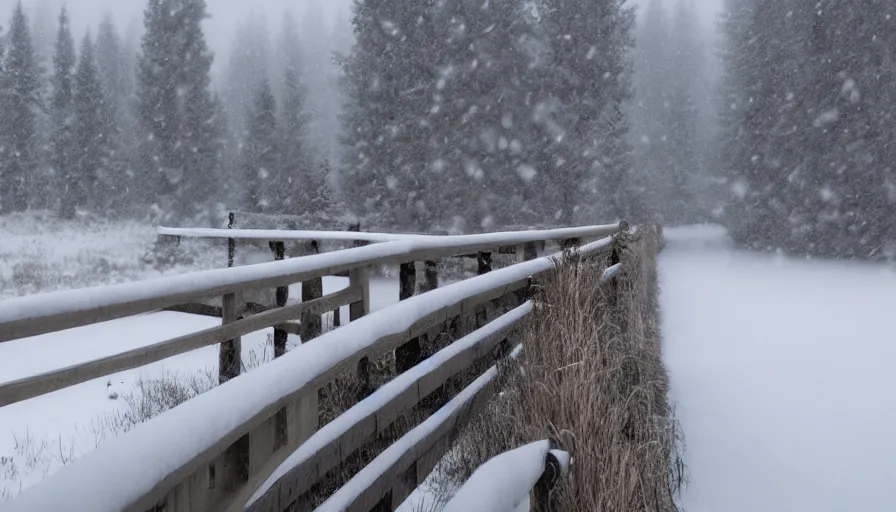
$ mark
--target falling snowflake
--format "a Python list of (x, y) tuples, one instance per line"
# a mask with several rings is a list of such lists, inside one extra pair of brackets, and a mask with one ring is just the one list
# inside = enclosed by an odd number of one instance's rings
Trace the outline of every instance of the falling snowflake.
[(749, 187), (747, 183), (742, 180), (738, 180), (731, 185), (731, 190), (735, 197), (739, 199), (744, 199), (749, 191)]
[(826, 125), (837, 122), (839, 119), (839, 110), (835, 108), (822, 113), (813, 121), (813, 127), (820, 128)]
[(504, 114), (502, 118), (501, 124), (503, 128), (508, 129), (512, 128), (513, 126), (513, 119), (511, 114)]
[(532, 166), (527, 164), (522, 164), (517, 167), (517, 173), (522, 180), (527, 183), (531, 183), (533, 179), (534, 180), (538, 173), (536, 169)]

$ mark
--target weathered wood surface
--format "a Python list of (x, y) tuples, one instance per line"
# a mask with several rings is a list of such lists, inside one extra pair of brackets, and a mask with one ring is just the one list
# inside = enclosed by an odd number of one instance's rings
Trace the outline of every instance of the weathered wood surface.
[[(346, 305), (362, 298), (362, 290), (354, 286), (311, 302), (297, 304), (228, 322), (223, 325), (99, 359), (85, 363), (0, 384), (0, 407), (25, 400), (111, 374), (143, 366), (226, 340), (235, 340), (239, 337), (296, 318), (305, 310), (325, 311), (337, 305)], [(228, 378), (233, 376), (236, 366), (229, 360)]]
[[(544, 239), (613, 235), (617, 229), (614, 225), (551, 231), (485, 235), (469, 235), (454, 237), (431, 237), (379, 244), (258, 265), (251, 272), (242, 267), (206, 271), (161, 278), (141, 283), (131, 283), (95, 288), (50, 293), (0, 301), (0, 342), (8, 341), (125, 317), (196, 301), (205, 297), (221, 296), (253, 289), (272, 288), (350, 271), (355, 268), (406, 263), (412, 261), (430, 261), (461, 254), (492, 251), (502, 246), (524, 244), (526, 248)], [(536, 254), (533, 246), (523, 259)]]
[[(0, 313), (0, 341), (17, 337), (12, 330), (15, 326), (36, 330), (36, 317), (50, 321), (48, 332), (72, 322), (92, 323), (146, 306), (189, 296), (197, 298), (223, 295), (221, 326), (70, 368), (0, 385), (0, 406), (220, 342), (222, 383), (239, 376), (239, 336), (273, 325), (281, 332), (304, 328), (306, 318), (349, 304), (353, 322), (371, 312), (370, 271), (376, 264), (403, 264), (403, 298), (416, 288), (408, 275), (416, 261), (426, 262), (423, 292), (438, 286), (436, 260), (456, 254), (477, 253), (480, 274), (491, 271), (491, 253), (499, 253), (503, 244), (480, 242), (474, 237), (445, 237), (449, 241), (395, 242), (337, 252), (327, 267), (320, 262), (331, 253), (303, 258), (302, 265), (290, 265), (290, 260), (270, 264), (262, 275), (218, 274), (205, 286), (186, 286), (184, 281), (174, 281), (174, 291), (166, 294), (148, 292), (129, 297), (105, 311), (92, 301), (78, 310), (57, 308), (50, 314), (29, 316)], [(493, 318), (500, 304), (526, 295), (533, 279), (553, 268), (542, 261), (512, 270), (499, 279), (481, 278), (472, 290), (463, 287), (464, 295), (449, 293), (424, 311), (418, 310), (426, 301), (405, 310), (413, 312), (411, 323), (369, 342), (353, 353), (345, 351), (328, 367), (318, 369), (284, 396), (270, 394), (251, 412), (239, 417), (220, 440), (203, 440), (201, 454), (172, 460), (179, 466), (143, 496), (123, 509), (130, 511), (163, 510), (237, 510), (264, 479), (318, 427), (318, 390), (345, 371), (367, 372), (370, 362), (432, 332), (442, 332), (456, 319), (479, 318), (466, 328), (470, 330)], [(483, 355), (477, 349), (464, 351), (417, 379), (413, 386), (361, 420), (316, 456), (314, 468), (299, 469), (288, 488), (293, 500), (303, 486), (312, 484), (324, 467), (336, 465), (368, 439), (443, 385), (448, 378), (467, 368)], [(348, 510), (368, 510), (375, 505), (389, 507), (404, 498), (415, 483), (422, 481), (443, 452), (445, 436), (464, 411), (489, 397), (494, 383), (488, 382), (470, 402), (448, 416), (447, 427), (439, 426), (393, 464), (373, 485), (351, 501)], [(296, 305), (279, 300), (276, 307), (251, 315), (238, 304), (243, 289), (307, 281), (339, 271), (349, 273), (349, 289)], [(544, 240), (524, 237), (514, 252), (521, 261), (536, 258)], [(609, 253), (615, 245), (608, 240), (589, 246), (591, 255)], [(490, 351), (507, 339), (504, 331), (484, 343)], [(401, 365), (400, 372), (420, 362), (420, 354), (412, 355)], [(230, 383), (238, 386), (252, 375)]]
[[(332, 439), (313, 455), (300, 463), (287, 473), (258, 501), (249, 510), (260, 512), (271, 510), (284, 510), (309, 489), (329, 471), (348, 459), (351, 454), (361, 447), (373, 436), (383, 432), (403, 414), (409, 411), (458, 373), (472, 366), (475, 361), (490, 354), (495, 347), (503, 341), (517, 323), (513, 322), (491, 331), (472, 344), (461, 350), (445, 355), (438, 365), (413, 377), (398, 377), (402, 390), (359, 417), (351, 416), (351, 425), (343, 427), (342, 434)], [(360, 403), (359, 410), (368, 410)], [(520, 320), (526, 315), (518, 315)], [(347, 417), (353, 413), (349, 410)]]

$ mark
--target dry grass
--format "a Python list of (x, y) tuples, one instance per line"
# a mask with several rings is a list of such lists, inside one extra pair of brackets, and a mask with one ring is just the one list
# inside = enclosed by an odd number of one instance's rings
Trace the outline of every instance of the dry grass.
[(683, 483), (684, 468), (679, 454), (680, 436), (667, 396), (668, 378), (662, 363), (658, 319), (658, 292), (655, 260), (662, 236), (658, 230), (645, 232), (622, 253), (623, 270), (614, 282), (602, 284), (600, 278), (608, 262), (580, 262), (573, 255), (540, 284), (534, 312), (520, 331), (525, 350), (520, 360), (503, 368), (504, 391), (466, 431), (452, 456), (442, 467), (447, 492), (491, 456), (535, 440), (548, 438), (574, 455), (574, 467), (570, 477), (561, 484), (552, 497), (552, 510), (573, 511), (676, 511), (677, 492)]

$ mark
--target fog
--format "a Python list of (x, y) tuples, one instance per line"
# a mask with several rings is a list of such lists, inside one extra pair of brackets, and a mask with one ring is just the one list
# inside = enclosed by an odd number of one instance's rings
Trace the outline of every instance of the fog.
[[(216, 56), (213, 72), (216, 76), (222, 73), (229, 56), (236, 28), (253, 14), (261, 14), (266, 18), (269, 26), (279, 28), (283, 13), (292, 10), (300, 19), (313, 8), (328, 27), (339, 22), (349, 31), (348, 23), (352, 0), (265, 0), (261, 3), (244, 0), (207, 0), (210, 16), (205, 25), (207, 39)], [(52, 35), (55, 31), (55, 20), (62, 5), (66, 4), (69, 8), (73, 29), (77, 37), (89, 28), (95, 30), (102, 17), (109, 13), (115, 18), (116, 25), (135, 38), (142, 28), (143, 11), (146, 5), (146, 0), (21, 0), (36, 31), (49, 29)], [(0, 0), (0, 24), (6, 29), (13, 9), (19, 0)]]

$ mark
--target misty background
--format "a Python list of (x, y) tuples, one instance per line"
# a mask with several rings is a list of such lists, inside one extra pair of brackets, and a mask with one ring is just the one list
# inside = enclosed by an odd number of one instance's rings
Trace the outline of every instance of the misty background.
[(615, 220), (656, 221), (669, 226), (709, 222), (725, 224), (739, 243), (750, 248), (837, 257), (896, 258), (895, 225), (885, 213), (896, 197), (892, 161), (892, 86), (893, 5), (877, 0), (866, 10), (847, 3), (821, 2), (812, 9), (795, 0), (641, 0), (562, 1), (558, 0), (356, 1), (277, 0), (258, 5), (234, 0), (28, 0), (0, 0), (9, 20), (3, 27), (4, 69), (0, 98), (9, 122), (0, 123), (0, 212), (50, 210), (64, 218), (126, 216), (154, 223), (222, 226), (229, 210), (300, 216), (302, 227), (336, 229), (360, 220), (365, 229), (466, 232), (522, 227), (586, 224)]

